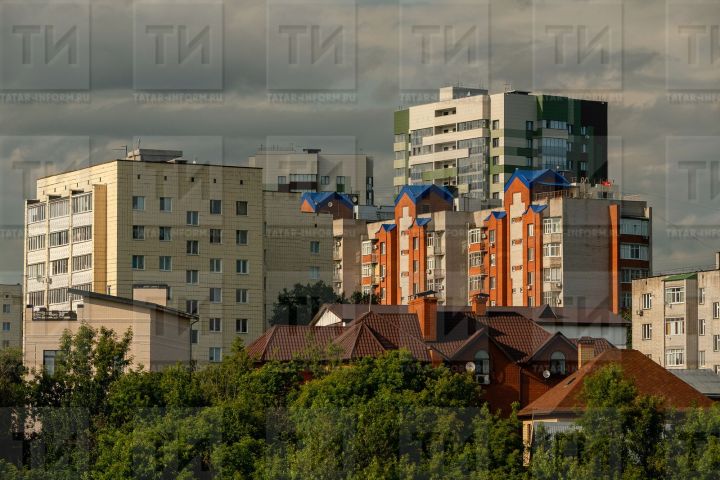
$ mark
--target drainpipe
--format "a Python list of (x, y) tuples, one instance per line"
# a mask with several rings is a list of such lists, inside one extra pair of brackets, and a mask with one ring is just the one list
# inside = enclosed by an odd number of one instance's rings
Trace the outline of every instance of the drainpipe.
[(193, 369), (192, 352), (192, 333), (193, 329), (192, 328), (200, 319), (196, 316), (194, 321), (191, 321), (189, 327), (189, 369), (191, 370)]

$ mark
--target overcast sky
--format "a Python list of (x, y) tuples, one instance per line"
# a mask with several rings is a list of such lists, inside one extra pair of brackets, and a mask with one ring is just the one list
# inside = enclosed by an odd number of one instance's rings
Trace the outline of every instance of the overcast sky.
[(386, 202), (391, 197), (393, 113), (399, 106), (432, 99), (437, 86), (455, 83), (498, 91), (510, 88), (609, 101), (610, 175), (627, 194), (643, 196), (654, 209), (654, 271), (710, 265), (720, 245), (719, 170), (720, 132), (720, 46), (711, 49), (710, 25), (720, 24), (720, 7), (711, 2), (680, 5), (655, 1), (591, 2), (472, 1), (462, 2), (268, 2), (241, 0), (223, 3), (95, 1), (68, 6), (66, 0), (60, 5), (0, 4), (0, 221), (3, 247), (0, 251), (0, 282), (20, 282), (22, 267), (22, 198), (33, 196), (35, 177), (124, 155), (124, 145), (184, 149), (186, 157), (214, 163), (243, 164), (261, 143), (324, 147), (324, 151), (361, 151), (375, 157), (376, 195)]

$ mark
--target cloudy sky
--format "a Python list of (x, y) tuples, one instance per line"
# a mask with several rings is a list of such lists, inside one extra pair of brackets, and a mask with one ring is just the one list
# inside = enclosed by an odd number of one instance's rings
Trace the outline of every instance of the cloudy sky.
[(482, 86), (495, 93), (510, 88), (609, 101), (610, 175), (628, 195), (642, 195), (654, 209), (654, 270), (660, 271), (710, 265), (720, 245), (720, 162), (720, 44), (711, 27), (720, 23), (720, 7), (715, 4), (630, 0), (623, 2), (441, 1), (421, 2), (343, 1), (309, 2), (239, 0), (222, 2), (127, 2), (111, 0), (69, 5), (66, 1), (32, 5), (0, 3), (0, 218), (3, 247), (0, 251), (0, 282), (20, 282), (22, 267), (22, 198), (33, 196), (34, 177), (122, 156), (125, 145), (184, 149), (186, 157), (214, 163), (241, 164), (262, 144), (321, 146), (326, 151), (361, 151), (375, 157), (376, 196), (383, 201), (391, 198), (393, 111), (401, 106), (433, 98), (435, 87), (447, 84)]

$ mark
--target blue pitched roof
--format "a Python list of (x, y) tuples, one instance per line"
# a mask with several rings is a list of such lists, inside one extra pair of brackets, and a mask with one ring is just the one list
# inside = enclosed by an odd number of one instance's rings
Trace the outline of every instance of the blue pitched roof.
[(410, 199), (414, 203), (434, 192), (439, 195), (450, 203), (453, 201), (453, 195), (446, 189), (433, 184), (427, 185), (407, 185), (403, 187), (396, 198), (395, 205), (399, 202), (403, 195), (407, 194)]
[(524, 185), (531, 189), (534, 184), (544, 185), (564, 187), (569, 186), (570, 182), (555, 171), (550, 169), (535, 170), (517, 169), (515, 171), (505, 185), (504, 191), (506, 191), (516, 178), (520, 179)]
[(417, 218), (416, 220), (416, 224), (419, 226), (423, 226), (429, 223), (432, 219), (430, 218), (425, 217), (423, 218)]
[(346, 205), (348, 208), (353, 209), (354, 205), (351, 199), (347, 195), (335, 192), (304, 192), (301, 197), (301, 204), (306, 201), (314, 211), (331, 201), (338, 201)]
[(383, 229), (387, 232), (389, 232), (395, 229), (397, 225), (393, 224), (382, 224), (381, 227)]
[(505, 218), (507, 214), (506, 213), (505, 211), (492, 211), (485, 220), (486, 221), (490, 219), (491, 217), (495, 217), (496, 219), (500, 219)]
[(525, 213), (527, 213), (531, 208), (535, 213), (539, 213), (541, 212), (548, 207), (546, 206), (548, 205), (530, 205), (531, 206), (527, 209)]

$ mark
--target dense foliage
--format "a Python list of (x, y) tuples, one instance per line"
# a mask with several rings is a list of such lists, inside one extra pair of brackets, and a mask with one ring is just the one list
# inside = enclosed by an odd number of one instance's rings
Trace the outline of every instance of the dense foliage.
[[(53, 479), (180, 479), (203, 478), (234, 479), (387, 479), (662, 478), (717, 478), (720, 467), (720, 410), (694, 411), (683, 417), (661, 413), (657, 399), (641, 396), (617, 367), (606, 368), (586, 382), (587, 413), (577, 422), (581, 428), (552, 436), (542, 431), (538, 432), (530, 466), (523, 466), (523, 447), (520, 424), (515, 415), (504, 419), (489, 411), (472, 376), (419, 364), (405, 352), (393, 352), (375, 360), (368, 358), (348, 366), (322, 364), (312, 361), (254, 366), (240, 342), (222, 362), (196, 371), (180, 365), (155, 373), (131, 368), (127, 355), (131, 334), (118, 338), (113, 332), (82, 327), (75, 336), (64, 335), (54, 375), (38, 372), (26, 376), (18, 351), (0, 351), (0, 399), (3, 403), (0, 478), (16, 480)], [(313, 380), (304, 380), (303, 372), (313, 372)]]
[(322, 280), (313, 284), (309, 284), (303, 285), (298, 283), (291, 290), (285, 289), (279, 293), (277, 300), (273, 303), (273, 312), (269, 321), (270, 325), (307, 325), (318, 311), (323, 304), (338, 303), (347, 303), (344, 299), (336, 295), (331, 285), (327, 285)]

